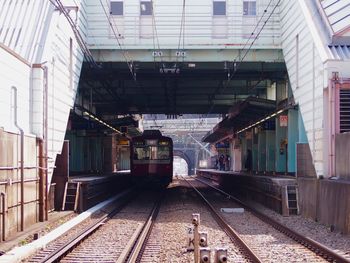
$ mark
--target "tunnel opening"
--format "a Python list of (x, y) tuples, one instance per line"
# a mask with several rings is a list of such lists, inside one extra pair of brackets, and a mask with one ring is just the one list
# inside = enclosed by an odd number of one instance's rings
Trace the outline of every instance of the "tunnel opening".
[(188, 165), (187, 161), (183, 158), (178, 156), (174, 156), (173, 169), (173, 176), (188, 176)]

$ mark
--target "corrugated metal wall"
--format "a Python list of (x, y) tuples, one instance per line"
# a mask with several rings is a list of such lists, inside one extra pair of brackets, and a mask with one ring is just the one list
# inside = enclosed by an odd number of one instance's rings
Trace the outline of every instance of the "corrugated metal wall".
[(320, 0), (321, 4), (326, 15), (328, 19), (328, 21), (334, 33), (340, 32), (344, 30), (345, 29), (349, 29), (350, 23), (350, 2), (347, 0)]
[(3, 0), (0, 4), (0, 42), (2, 43), (27, 60), (33, 62), (38, 51), (41, 48), (40, 45), (46, 25), (45, 22), (47, 21), (51, 6), (49, 1), (41, 0), (32, 1), (26, 0)]

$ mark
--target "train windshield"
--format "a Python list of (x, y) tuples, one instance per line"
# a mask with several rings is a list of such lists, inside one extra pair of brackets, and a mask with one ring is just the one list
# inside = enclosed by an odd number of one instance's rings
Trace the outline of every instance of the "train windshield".
[(133, 151), (134, 155), (134, 160), (166, 160), (170, 158), (170, 150), (169, 146), (150, 146), (147, 145), (143, 146), (135, 146)]

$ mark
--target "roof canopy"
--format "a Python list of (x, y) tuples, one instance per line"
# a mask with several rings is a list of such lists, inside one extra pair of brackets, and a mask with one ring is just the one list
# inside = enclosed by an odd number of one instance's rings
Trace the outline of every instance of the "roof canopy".
[(216, 142), (230, 135), (250, 125), (272, 113), (276, 110), (276, 101), (252, 97), (250, 97), (245, 100), (238, 102), (232, 107), (230, 108), (229, 112), (225, 118), (212, 129), (202, 140), (202, 141), (211, 143)]

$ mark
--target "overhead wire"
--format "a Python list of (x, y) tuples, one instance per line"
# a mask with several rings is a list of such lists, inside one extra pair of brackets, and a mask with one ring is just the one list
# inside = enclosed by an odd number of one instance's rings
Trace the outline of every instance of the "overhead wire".
[[(182, 12), (180, 28), (178, 44), (177, 51), (180, 52), (180, 51), (181, 39), (182, 41), (182, 51), (184, 51), (185, 45), (185, 24), (186, 0), (183, 0), (182, 8)], [(176, 58), (176, 63), (177, 63), (180, 56), (182, 56), (184, 61), (184, 54), (180, 53)], [(176, 68), (177, 70), (177, 65)]]
[[(154, 59), (155, 68), (157, 68), (156, 60), (156, 56), (155, 51), (156, 53), (158, 49), (158, 52), (161, 52), (160, 44), (157, 29), (155, 17), (155, 11), (154, 4), (153, 0), (151, 0), (152, 16), (152, 27), (153, 37)], [(164, 71), (164, 67), (162, 55), (161, 53), (159, 55), (160, 59), (161, 67)], [(156, 119), (158, 115), (154, 114), (154, 118), (153, 120), (155, 124), (155, 126), (158, 126)], [(157, 43), (157, 49), (156, 46), (155, 39)]]
[[(236, 66), (234, 71), (232, 75), (231, 73), (226, 83), (227, 84), (222, 87), (227, 88), (234, 75), (237, 71), (238, 68), (241, 64), (245, 58), (255, 42), (260, 35), (262, 31), (271, 17), (274, 13), (281, 0), (278, 0), (271, 12), (267, 18), (264, 22), (260, 29), (255, 36), (253, 40), (250, 44), (249, 47)], [(274, 0), (270, 0), (267, 6), (264, 10), (264, 12), (260, 18), (252, 33), (250, 35), (249, 39), (248, 39), (243, 47), (244, 49), (247, 44), (258, 27), (266, 13), (271, 4)], [(214, 107), (214, 103), (211, 103), (211, 106), (205, 117), (201, 118), (206, 118), (212, 111)], [(198, 129), (200, 122), (195, 129), (194, 130), (194, 131)], [(216, 89), (215, 94), (217, 93), (218, 89)], [(221, 86), (217, 87), (220, 88), (220, 87)], [(236, 57), (237, 58), (238, 54)]]
[[(144, 94), (147, 99), (142, 101), (145, 103), (146, 110), (147, 109), (149, 108), (148, 103), (148, 96), (145, 92), (143, 86), (137, 81), (135, 69), (131, 58), (128, 58), (128, 55), (122, 45), (118, 38), (119, 34), (118, 26), (114, 22), (111, 22), (111, 20), (104, 5), (103, 6), (102, 0), (99, 0), (101, 6), (103, 10), (110, 27), (119, 47), (122, 52), (123, 57), (127, 64), (128, 68), (137, 87), (141, 89), (142, 93)], [(106, 0), (106, 4), (108, 7), (108, 1)], [(116, 30), (118, 32), (118, 36), (116, 32)]]
[[(136, 77), (135, 73), (133, 69), (133, 63), (131, 59), (127, 57), (127, 55), (119, 39), (120, 36), (119, 31), (117, 25), (113, 24), (115, 22), (111, 22), (111, 20), (104, 5), (103, 6), (102, 0), (99, 0), (101, 6), (103, 10), (108, 22), (113, 34), (122, 53), (122, 55), (127, 64), (129, 70), (131, 74), (134, 81), (136, 81)], [(108, 7), (108, 3), (106, 0), (106, 4)], [(117, 33), (116, 31), (117, 29)]]
[[(279, 4), (281, 0), (278, 0), (277, 4), (276, 4), (266, 20), (264, 22), (262, 26), (255, 36), (253, 40), (250, 44), (248, 49), (247, 49), (245, 53), (241, 58), (238, 64), (236, 64), (233, 74), (230, 75), (227, 85), (231, 80), (235, 73), (236, 71), (237, 73), (238, 68), (241, 64), (249, 52), (251, 48), (257, 39), (264, 28), (266, 24), (269, 20), (273, 14), (275, 10)], [(251, 37), (254, 33), (265, 14), (270, 5), (273, 0), (270, 0), (269, 4), (268, 5), (264, 10), (264, 12), (254, 30), (250, 36), (248, 40), (244, 46), (242, 50), (244, 50), (245, 47)], [(239, 55), (239, 54), (235, 57), (237, 58)], [(235, 64), (235, 61), (234, 62)]]

